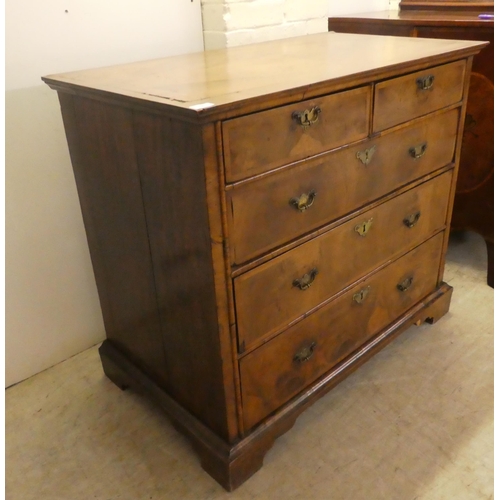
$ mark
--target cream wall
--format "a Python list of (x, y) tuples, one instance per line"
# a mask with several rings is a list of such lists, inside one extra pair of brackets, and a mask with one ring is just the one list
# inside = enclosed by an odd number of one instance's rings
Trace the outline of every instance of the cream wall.
[(398, 8), (399, 0), (331, 0), (202, 0), (202, 12), (205, 50), (215, 49), (321, 32), (328, 31), (328, 16), (339, 15), (345, 15), (357, 13)]
[[(7, 0), (6, 5), (6, 261), (6, 386), (16, 383), (104, 339), (104, 329), (74, 181), (62, 125), (56, 93), (41, 83), (40, 77), (47, 74), (203, 50), (200, 0), (81, 0)], [(234, 9), (232, 20), (243, 19), (246, 26), (232, 26), (226, 10), (220, 9), (221, 31), (232, 32), (233, 41), (224, 39), (224, 44), (235, 44), (327, 30), (327, 16), (398, 7), (396, 0), (311, 0), (251, 0), (241, 0), (250, 6), (263, 8), (238, 18)], [(207, 4), (236, 4), (235, 0), (203, 0)], [(278, 11), (279, 18), (262, 26), (262, 19)], [(244, 36), (236, 31), (245, 30)]]
[(77, 2), (73, 0), (7, 0), (5, 7), (6, 19), (6, 144), (6, 386), (11, 385), (63, 360), (104, 339), (104, 329), (74, 181), (61, 120), (57, 94), (41, 83), (40, 77), (47, 74), (203, 50), (200, 0), (88, 0)]
[(328, 31), (328, 0), (202, 0), (202, 11), (205, 49), (216, 49), (316, 33)]

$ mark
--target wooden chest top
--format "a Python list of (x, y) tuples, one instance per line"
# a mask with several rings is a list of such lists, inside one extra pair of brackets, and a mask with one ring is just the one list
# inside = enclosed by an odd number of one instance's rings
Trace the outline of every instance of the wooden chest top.
[(121, 100), (131, 98), (168, 106), (193, 117), (217, 114), (236, 109), (243, 111), (249, 99), (260, 101), (271, 96), (281, 97), (281, 102), (287, 102), (319, 93), (323, 84), (328, 84), (328, 91), (332, 92), (332, 80), (337, 82), (339, 89), (347, 83), (351, 86), (369, 82), (375, 74), (380, 75), (381, 71), (394, 68), (411, 70), (432, 57), (432, 65), (438, 64), (452, 53), (458, 58), (477, 52), (484, 44), (480, 42), (452, 40), (418, 40), (393, 37), (381, 37), (328, 32), (319, 34), (273, 41), (221, 50), (208, 51), (134, 63), (48, 76), (43, 78), (52, 88), (69, 91), (68, 87), (77, 87), (80, 94), (86, 89), (90, 93), (108, 93), (108, 97), (119, 96)]

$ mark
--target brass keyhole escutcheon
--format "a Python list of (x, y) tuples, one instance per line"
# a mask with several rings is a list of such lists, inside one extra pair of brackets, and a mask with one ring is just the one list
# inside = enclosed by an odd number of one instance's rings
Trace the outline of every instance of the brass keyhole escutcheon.
[(373, 218), (370, 219), (360, 224), (356, 225), (354, 229), (360, 236), (365, 237), (368, 232), (371, 228), (373, 223)]
[(412, 285), (414, 280), (413, 276), (410, 276), (398, 284), (397, 285), (398, 290), (399, 290), (402, 292), (406, 292)]
[(303, 212), (311, 207), (313, 204), (318, 193), (314, 190), (311, 190), (308, 194), (304, 193), (297, 197), (291, 198), (288, 203), (294, 208), (301, 212)]
[(363, 303), (370, 291), (370, 286), (368, 286), (353, 295), (353, 301), (359, 304)]
[(369, 164), (371, 161), (375, 152), (376, 148), (375, 144), (374, 146), (363, 151), (358, 151), (356, 155), (356, 158), (360, 160), (365, 166)]
[(421, 213), (422, 212), (418, 211), (414, 213), (409, 215), (403, 219), (403, 223), (409, 228), (413, 228), (417, 223), (420, 219)]
[(317, 268), (313, 268), (309, 273), (304, 274), (302, 278), (293, 280), (292, 285), (304, 291), (311, 287), (315, 279), (319, 272)]
[(305, 129), (315, 124), (319, 121), (319, 116), (321, 112), (321, 108), (319, 106), (315, 106), (310, 109), (311, 110), (307, 109), (301, 112), (299, 111), (294, 111), (292, 114), (292, 118), (298, 123)]
[(434, 75), (426, 75), (428, 76), (421, 77), (416, 80), (416, 83), (419, 90), (430, 90), (432, 87), (435, 79)]
[(312, 356), (314, 354), (314, 350), (317, 344), (313, 341), (309, 346), (303, 348), (296, 353), (293, 358), (293, 361), (297, 363), (302, 363), (309, 360)]

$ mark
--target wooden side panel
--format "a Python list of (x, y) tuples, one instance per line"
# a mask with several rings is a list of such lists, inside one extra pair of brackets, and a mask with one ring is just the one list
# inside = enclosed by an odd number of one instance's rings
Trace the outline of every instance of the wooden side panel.
[(213, 270), (217, 308), (220, 346), (220, 350), (223, 361), (223, 373), (228, 429), (228, 437), (230, 442), (236, 442), (243, 432), (242, 426), (240, 384), (237, 356), (237, 349), (233, 289), (229, 261), (226, 257), (228, 253), (228, 241), (227, 216), (224, 192), (224, 179), (221, 128), (220, 121), (202, 126), (204, 154), (206, 187), (212, 256)]
[(133, 136), (132, 114), (125, 109), (88, 99), (60, 93), (59, 97), (89, 245), (107, 336), (112, 342), (146, 373), (164, 383), (167, 376), (165, 368), (159, 316), (155, 295), (155, 287), (139, 178), (135, 156)]
[(453, 177), (449, 199), (447, 222), (447, 227), (445, 231), (445, 243), (443, 246), (443, 251), (440, 268), (439, 279), (443, 280), (445, 262), (446, 258), (446, 253), (448, 245), (448, 240), (451, 227), (451, 222), (458, 175), (461, 158), (461, 153), (466, 116), (466, 112), (469, 92), (471, 71), (473, 61), (473, 57), (469, 57), (466, 61), (466, 65), (464, 82), (462, 106), (460, 110), (460, 114), (459, 125), (457, 133), (457, 142), (455, 152), (455, 162), (456, 166)]
[(167, 378), (166, 391), (178, 402), (223, 438), (228, 438), (229, 433), (227, 424), (222, 361), (208, 213), (204, 166), (204, 153), (202, 129), (194, 125), (151, 114), (136, 112), (134, 117), (136, 153), (140, 171), (151, 249), (164, 342)]

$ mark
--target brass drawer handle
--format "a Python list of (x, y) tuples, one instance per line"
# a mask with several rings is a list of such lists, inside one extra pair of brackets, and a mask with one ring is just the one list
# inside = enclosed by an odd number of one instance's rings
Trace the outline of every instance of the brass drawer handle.
[(414, 213), (409, 215), (403, 219), (403, 223), (409, 228), (413, 228), (417, 223), (418, 222), (421, 215), (421, 211), (418, 211)]
[(412, 277), (414, 276), (410, 276), (398, 284), (397, 285), (398, 290), (402, 291), (400, 292), (405, 292), (412, 286), (414, 278)]
[(313, 356), (315, 347), (317, 346), (316, 342), (312, 342), (309, 346), (303, 348), (296, 353), (293, 358), (293, 361), (297, 363), (302, 363), (307, 361)]
[(372, 226), (373, 220), (373, 218), (370, 219), (360, 224), (356, 225), (354, 229), (360, 236), (365, 237), (368, 232)]
[(371, 288), (369, 286), (361, 290), (353, 295), (353, 301), (359, 304), (361, 304), (366, 298)]
[(292, 119), (296, 120), (301, 126), (305, 129), (311, 126), (319, 121), (319, 116), (321, 112), (321, 108), (318, 106), (314, 106), (309, 110), (307, 109), (301, 112), (295, 110), (292, 114)]
[(301, 212), (303, 212), (308, 209), (312, 206), (317, 195), (317, 193), (315, 190), (311, 190), (308, 194), (304, 193), (299, 197), (292, 198), (289, 200), (289, 204)]
[(360, 160), (363, 164), (364, 165), (368, 165), (371, 161), (376, 149), (375, 145), (363, 151), (358, 151), (356, 155), (356, 158)]
[(415, 159), (419, 159), (424, 156), (425, 153), (427, 149), (427, 142), (425, 142), (421, 144), (413, 147), (409, 149), (409, 153), (411, 157)]
[(299, 279), (295, 279), (292, 283), (293, 286), (298, 288), (301, 290), (305, 290), (309, 288), (310, 288), (319, 272), (317, 268), (313, 268), (309, 273), (305, 273), (303, 277)]
[(435, 78), (433, 74), (418, 78), (417, 77), (416, 83), (419, 90), (429, 90), (432, 88), (434, 81)]

